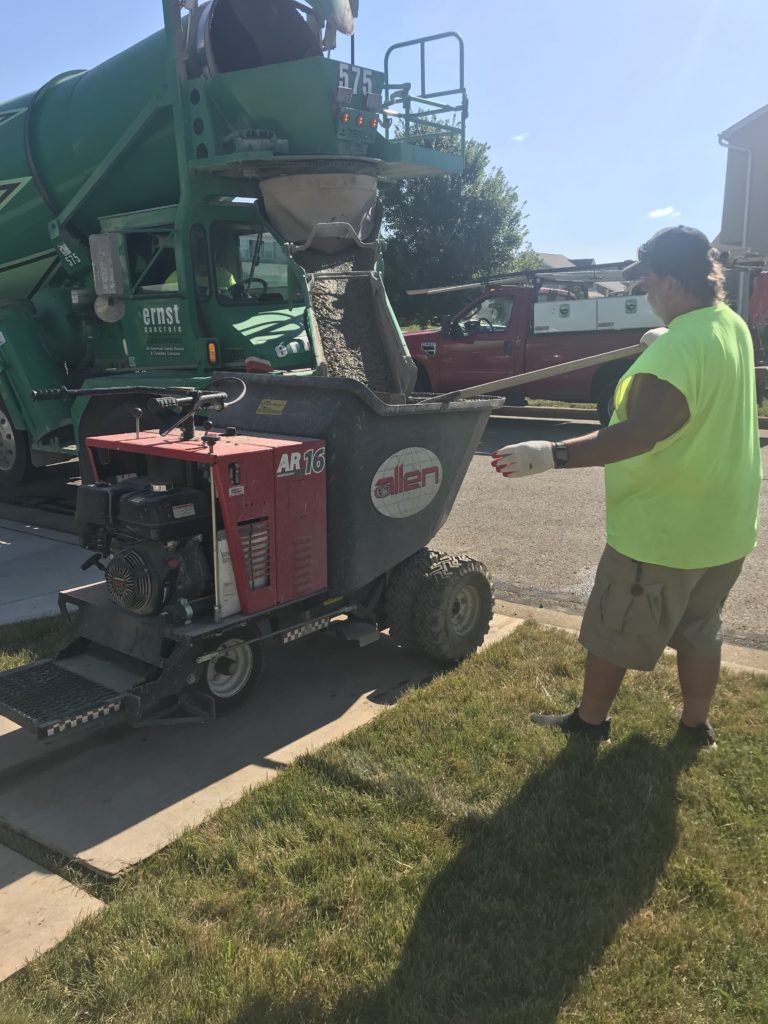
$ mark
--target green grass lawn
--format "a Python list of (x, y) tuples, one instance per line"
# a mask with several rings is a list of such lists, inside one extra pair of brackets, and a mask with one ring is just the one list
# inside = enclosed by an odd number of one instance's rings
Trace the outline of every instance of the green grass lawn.
[(536, 407), (561, 407), (587, 409), (596, 409), (596, 403), (590, 403), (565, 402), (547, 399), (526, 399), (526, 405)]
[(598, 749), (530, 726), (529, 710), (571, 709), (577, 702), (584, 659), (576, 640), (528, 623), (514, 634), (424, 687), (412, 690), (373, 723), (298, 762), (138, 868), (112, 888), (105, 912), (79, 926), (60, 946), (1, 986), (0, 1020), (58, 1024), (297, 1024), (302, 1022), (516, 1024), (726, 1024), (768, 1021), (768, 686), (765, 678), (725, 673), (714, 716), (721, 737), (718, 750), (698, 753), (674, 741), (677, 692), (673, 664), (665, 662), (651, 675), (631, 674), (614, 710), (614, 742)]
[(63, 617), (55, 616), (0, 627), (0, 672), (25, 664), (30, 661), (51, 656), (72, 639), (72, 634)]

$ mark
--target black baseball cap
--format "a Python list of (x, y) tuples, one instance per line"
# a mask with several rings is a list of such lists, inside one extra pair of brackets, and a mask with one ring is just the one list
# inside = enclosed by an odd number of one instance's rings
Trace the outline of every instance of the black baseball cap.
[(694, 228), (678, 225), (662, 229), (638, 249), (637, 261), (625, 268), (622, 275), (625, 280), (632, 281), (639, 280), (651, 272), (661, 277), (666, 276), (680, 277), (681, 271), (701, 270), (706, 277), (711, 268), (710, 242), (702, 232)]

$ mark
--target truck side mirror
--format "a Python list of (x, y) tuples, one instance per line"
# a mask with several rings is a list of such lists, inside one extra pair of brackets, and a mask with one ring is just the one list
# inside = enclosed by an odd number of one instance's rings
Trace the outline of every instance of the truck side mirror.
[(446, 338), (449, 338), (451, 333), (452, 319), (451, 314), (445, 314), (440, 317), (441, 334)]

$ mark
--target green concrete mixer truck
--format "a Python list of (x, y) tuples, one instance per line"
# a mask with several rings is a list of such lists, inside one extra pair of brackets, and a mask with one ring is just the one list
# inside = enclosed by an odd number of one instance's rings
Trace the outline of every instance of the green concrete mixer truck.
[[(378, 239), (381, 213), (377, 190), (379, 180), (461, 171), (467, 108), (462, 40), (452, 32), (395, 45), (387, 51), (382, 72), (354, 64), (355, 0), (162, 0), (164, 29), (91, 70), (62, 73), (33, 93), (0, 105), (0, 488), (15, 488), (34, 467), (72, 458), (86, 436), (130, 429), (136, 416), (149, 428), (152, 414), (124, 389), (181, 386), (203, 388), (221, 373), (294, 373), (357, 377), (378, 393), (408, 394), (416, 375), (382, 286)], [(446, 36), (456, 48), (456, 89), (429, 92), (425, 64), (432, 40), (444, 49)], [(350, 61), (330, 59), (338, 31), (352, 36)], [(390, 67), (402, 68), (410, 46), (416, 82), (393, 82)], [(52, 401), (32, 402), (34, 391), (59, 392)], [(377, 365), (382, 346), (388, 353), (386, 374)], [(122, 398), (97, 393), (119, 384)], [(364, 339), (373, 332), (378, 340), (366, 353)]]

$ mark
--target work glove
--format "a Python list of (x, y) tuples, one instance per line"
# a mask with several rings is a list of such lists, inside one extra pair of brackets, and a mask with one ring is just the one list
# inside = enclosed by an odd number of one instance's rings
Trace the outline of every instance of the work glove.
[(647, 348), (669, 329), (665, 327), (659, 327), (648, 330), (644, 333), (640, 339), (639, 344), (646, 348)]
[(553, 446), (551, 442), (542, 440), (520, 443), (506, 446), (494, 452), (492, 456), (492, 465), (497, 472), (506, 477), (521, 477), (541, 473), (555, 468)]

